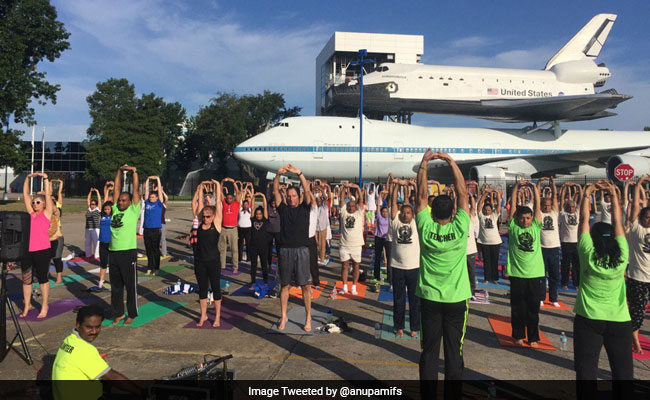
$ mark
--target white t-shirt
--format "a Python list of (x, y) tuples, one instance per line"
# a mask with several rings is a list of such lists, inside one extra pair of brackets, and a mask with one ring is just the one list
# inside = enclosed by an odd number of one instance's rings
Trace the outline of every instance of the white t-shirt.
[(608, 203), (603, 200), (602, 199), (600, 203), (601, 211), (601, 222), (603, 222), (611, 224), (611, 203)]
[(540, 237), (541, 247), (544, 248), (555, 248), (560, 247), (560, 241), (558, 223), (558, 212), (554, 211), (549, 212), (551, 213), (541, 213), (542, 217), (542, 228)]
[(308, 237), (311, 238), (315, 236), (317, 229), (318, 222), (319, 208), (315, 203), (312, 203), (311, 206), (310, 211), (310, 215), (308, 233)]
[(477, 247), (476, 240), (474, 232), (475, 232), (475, 217), (470, 217), (470, 223), (469, 227), (468, 236), (467, 255), (471, 255), (476, 253), (478, 252)]
[(480, 227), (479, 228), (478, 243), (488, 245), (492, 245), (501, 244), (502, 242), (501, 236), (499, 234), (498, 220), (499, 216), (496, 212), (493, 212), (489, 215), (485, 215), (480, 211), (478, 215)]
[(472, 215), (474, 216), (470, 216), (470, 217), (472, 224), (472, 228), (473, 228), (472, 232), (475, 238), (478, 238), (479, 232), (479, 228), (480, 224), (479, 219), (477, 214)]
[(626, 232), (626, 236), (629, 246), (629, 256), (628, 277), (637, 281), (650, 283), (650, 228), (645, 228), (639, 223), (637, 218), (630, 226)]
[(238, 227), (245, 228), (249, 228), (252, 226), (251, 221), (251, 213), (247, 210), (243, 210), (242, 208), (239, 212)]
[(364, 246), (363, 232), (364, 220), (365, 215), (364, 210), (358, 209), (352, 214), (347, 212), (347, 206), (342, 206), (340, 213), (341, 214), (340, 223), (341, 238), (340, 245), (343, 247), (349, 247)]
[(415, 218), (412, 219), (409, 224), (402, 223), (399, 219), (399, 213), (390, 223), (390, 229), (393, 238), (391, 256), (391, 266), (394, 268), (409, 270), (419, 268), (420, 255), (419, 240)]
[(569, 213), (561, 211), (559, 216), (560, 238), (561, 243), (578, 243), (578, 237), (579, 213)]
[(377, 210), (375, 195), (375, 193), (369, 194), (371, 193), (367, 193), (367, 197), (368, 201), (367, 210), (372, 212)]

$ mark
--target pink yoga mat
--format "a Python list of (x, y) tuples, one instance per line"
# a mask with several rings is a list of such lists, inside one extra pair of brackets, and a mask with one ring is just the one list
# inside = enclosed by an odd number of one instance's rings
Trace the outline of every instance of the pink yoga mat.
[(639, 339), (643, 352), (643, 354), (641, 354), (633, 353), (633, 358), (639, 360), (646, 360), (650, 359), (650, 340), (646, 337), (640, 334), (639, 335)]
[(214, 328), (212, 324), (215, 318), (215, 309), (210, 304), (208, 311), (208, 320), (204, 322), (201, 327), (197, 326), (197, 321), (196, 319), (184, 326), (184, 328), (197, 329), (221, 329), (228, 330), (233, 328), (237, 323), (243, 319), (257, 308), (258, 304), (250, 303), (241, 303), (225, 300), (222, 303), (221, 310), (220, 327)]
[[(62, 314), (66, 312), (71, 311), (78, 307), (91, 303), (91, 299), (83, 300), (76, 298), (67, 298), (49, 303), (48, 313), (46, 317), (41, 319), (37, 318), (37, 316), (40, 312), (40, 308), (38, 309), (33, 308), (30, 310), (25, 318), (18, 316), (19, 319), (31, 322), (37, 322), (44, 321)], [(11, 319), (10, 315), (7, 319)]]

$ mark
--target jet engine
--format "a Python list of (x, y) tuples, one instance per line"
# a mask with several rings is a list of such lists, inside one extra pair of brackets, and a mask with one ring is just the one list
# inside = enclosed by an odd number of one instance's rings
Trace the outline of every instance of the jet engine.
[(574, 61), (568, 61), (556, 64), (550, 69), (556, 76), (559, 82), (574, 83), (590, 83), (602, 86), (605, 80), (611, 76), (609, 69), (603, 65), (597, 65), (591, 60), (576, 60)]
[(646, 157), (647, 151), (643, 151), (644, 155), (627, 154), (612, 156), (607, 160), (606, 167), (607, 179), (620, 180), (616, 175), (616, 170), (619, 165), (626, 164), (632, 169), (631, 174), (632, 177), (637, 176), (642, 176), (650, 173), (650, 158)]

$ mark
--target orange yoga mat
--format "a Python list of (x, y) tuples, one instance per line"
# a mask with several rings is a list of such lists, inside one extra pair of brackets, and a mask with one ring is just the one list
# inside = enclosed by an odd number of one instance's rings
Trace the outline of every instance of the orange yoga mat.
[(549, 295), (547, 291), (546, 296), (546, 297), (544, 301), (544, 305), (540, 308), (543, 309), (547, 309), (562, 310), (571, 311), (570, 307), (564, 303), (558, 300), (560, 307), (555, 307), (549, 300)]
[[(349, 299), (361, 299), (365, 298), (366, 289), (366, 285), (361, 283), (357, 283), (356, 287), (358, 295), (353, 295), (348, 292), (347, 294), (341, 294), (337, 293), (343, 288), (343, 281), (337, 281), (335, 287), (337, 292), (336, 299), (342, 299), (340, 300)], [(351, 290), (352, 281), (348, 281), (348, 291)]]
[[(527, 341), (527, 337), (522, 346), (516, 344), (512, 336), (511, 318), (504, 316), (490, 316), (488, 319), (492, 328), (496, 335), (500, 345), (506, 347), (516, 347), (531, 348)], [(544, 333), (540, 329), (540, 340), (536, 349), (543, 350), (549, 350), (553, 351), (557, 350), (551, 343)]]
[[(320, 283), (321, 290), (315, 290), (313, 286), (312, 287), (312, 299), (317, 299), (321, 294), (328, 282), (326, 281), (321, 280)], [(298, 298), (302, 298), (302, 289), (299, 287), (295, 286), (291, 286), (289, 292), (290, 296), (296, 297)]]

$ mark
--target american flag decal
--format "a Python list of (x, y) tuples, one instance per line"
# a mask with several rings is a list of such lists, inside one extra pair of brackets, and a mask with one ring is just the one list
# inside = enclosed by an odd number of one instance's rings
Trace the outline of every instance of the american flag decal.
[(498, 95), (498, 91), (499, 92), (497, 88), (488, 88), (487, 90), (487, 94), (490, 95)]

